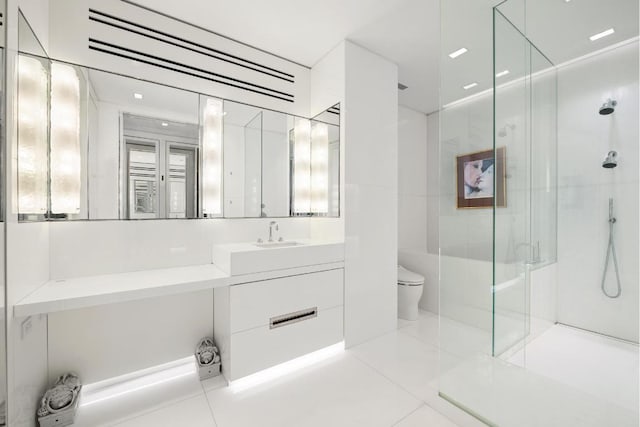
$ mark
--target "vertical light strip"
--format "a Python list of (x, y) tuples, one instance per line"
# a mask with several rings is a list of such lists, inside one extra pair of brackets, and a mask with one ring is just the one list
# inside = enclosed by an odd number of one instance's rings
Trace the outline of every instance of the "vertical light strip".
[(27, 56), (19, 55), (18, 64), (18, 203), (18, 213), (25, 214), (46, 214), (47, 208), (47, 71), (39, 60)]
[(328, 172), (329, 150), (329, 142), (328, 127), (326, 124), (318, 122), (312, 125), (311, 136), (311, 213), (317, 213), (324, 214), (328, 213), (328, 195), (329, 191)]
[(75, 70), (72, 66), (53, 62), (51, 66), (51, 105), (50, 128), (50, 160), (51, 182), (51, 213), (80, 214), (81, 176), (80, 130), (80, 82)]
[(203, 213), (209, 216), (222, 214), (222, 130), (223, 104), (221, 100), (213, 98), (206, 98), (205, 104), (202, 115), (202, 124), (203, 128), (202, 135), (202, 183)]
[(293, 210), (297, 215), (311, 212), (311, 151), (310, 120), (296, 117), (294, 124), (294, 206)]

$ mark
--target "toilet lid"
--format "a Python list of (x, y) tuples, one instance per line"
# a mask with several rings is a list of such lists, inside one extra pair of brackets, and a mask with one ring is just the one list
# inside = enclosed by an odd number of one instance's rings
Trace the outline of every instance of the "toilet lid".
[(421, 275), (411, 271), (401, 266), (398, 266), (398, 283), (405, 285), (422, 285), (424, 282), (424, 277)]

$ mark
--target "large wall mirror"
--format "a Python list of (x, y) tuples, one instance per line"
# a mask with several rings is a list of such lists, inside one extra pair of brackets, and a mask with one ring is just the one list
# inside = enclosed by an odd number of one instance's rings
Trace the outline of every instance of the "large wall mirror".
[(230, 218), (309, 216), (339, 216), (339, 107), (335, 106), (312, 120), (106, 72), (57, 61), (30, 52), (19, 54), (18, 125), (19, 160), (18, 164), (19, 186), (18, 208), (20, 220), (74, 220)]

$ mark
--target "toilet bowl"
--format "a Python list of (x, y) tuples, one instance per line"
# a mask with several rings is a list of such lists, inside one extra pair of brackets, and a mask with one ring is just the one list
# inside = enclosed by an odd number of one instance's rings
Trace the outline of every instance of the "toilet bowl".
[(398, 266), (398, 317), (405, 320), (418, 320), (418, 304), (423, 291), (424, 277), (401, 266)]

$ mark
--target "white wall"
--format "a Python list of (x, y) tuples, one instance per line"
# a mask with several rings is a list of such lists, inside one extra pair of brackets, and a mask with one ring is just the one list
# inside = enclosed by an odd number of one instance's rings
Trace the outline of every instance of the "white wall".
[[(18, 39), (17, 20), (18, 0), (8, 0), (6, 10), (6, 73), (5, 101), (7, 146), (5, 161), (6, 190), (5, 201), (6, 272), (7, 338), (7, 387), (9, 392), (8, 407), (8, 425), (23, 427), (35, 426), (35, 412), (41, 395), (47, 387), (47, 343), (46, 339), (47, 327), (46, 316), (33, 316), (29, 318), (13, 318), (13, 305), (41, 285), (49, 277), (49, 225), (45, 223), (21, 224), (17, 222), (17, 160), (16, 97), (16, 55)], [(39, 2), (33, 2), (36, 9)]]
[[(559, 190), (558, 233), (559, 267), (558, 320), (563, 323), (633, 341), (638, 342), (638, 286), (639, 282), (638, 259), (639, 218), (638, 203), (638, 161), (639, 157), (638, 108), (638, 41), (577, 62), (560, 69), (558, 73), (558, 137)], [(622, 294), (617, 300), (604, 297), (600, 287), (608, 241), (608, 197), (614, 197), (614, 214), (618, 220), (613, 228), (622, 284)], [(614, 169), (604, 169), (600, 165), (609, 150), (616, 150), (619, 154), (618, 166)], [(598, 115), (598, 109), (609, 98), (617, 100), (618, 106), (613, 114), (606, 116)], [(614, 270), (610, 263), (606, 283), (607, 288), (611, 294), (616, 290)]]
[(18, 4), (25, 17), (29, 23), (32, 29), (45, 51), (49, 52), (49, 7), (50, 9), (49, 0), (19, 0)]
[[(398, 256), (399, 264), (424, 276), (426, 280), (419, 307), (438, 313), (438, 263), (437, 250), (432, 254), (428, 253), (431, 238), (435, 238), (435, 247), (438, 248), (437, 235), (429, 235), (429, 220), (430, 202), (434, 204), (436, 216), (438, 199), (429, 199), (429, 188), (438, 182), (427, 179), (433, 176), (432, 169), (438, 170), (437, 157), (438, 138), (429, 139), (434, 136), (429, 128), (434, 124), (425, 114), (400, 106), (398, 110)], [(432, 146), (436, 146), (435, 157), (431, 158), (427, 155), (433, 152)]]
[(345, 132), (345, 284), (345, 339), (347, 346), (355, 345), (395, 329), (397, 324), (397, 262), (398, 144), (398, 132), (397, 128), (398, 108), (397, 91), (398, 71), (396, 65), (385, 59), (350, 42), (345, 42), (345, 100), (343, 108)]

